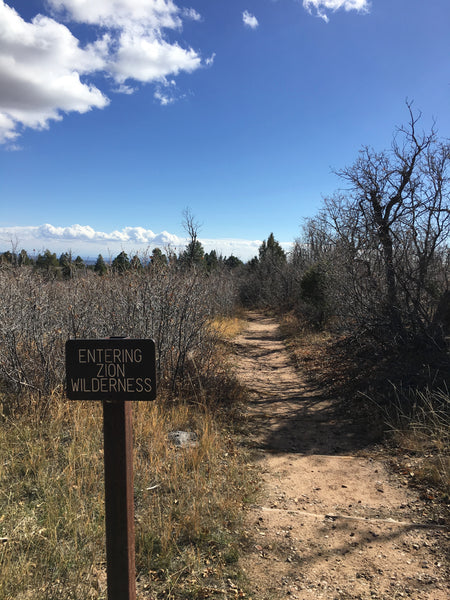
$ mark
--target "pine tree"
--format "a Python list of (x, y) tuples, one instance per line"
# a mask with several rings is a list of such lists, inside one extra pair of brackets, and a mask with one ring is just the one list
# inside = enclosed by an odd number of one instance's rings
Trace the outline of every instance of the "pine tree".
[(191, 267), (195, 265), (200, 265), (204, 264), (204, 248), (199, 240), (195, 240), (188, 243), (185, 250), (180, 256), (180, 260), (182, 264), (186, 266)]
[(13, 262), (13, 254), (9, 251), (3, 252), (5, 253), (0, 254), (0, 264), (7, 264), (11, 265)]
[(183, 266), (192, 267), (195, 265), (204, 265), (204, 250), (202, 245), (198, 238), (198, 233), (200, 229), (199, 223), (197, 222), (189, 209), (185, 209), (183, 212), (183, 227), (189, 236), (190, 240), (183, 253), (180, 254), (179, 260)]
[(46, 249), (43, 255), (39, 254), (36, 260), (36, 267), (45, 271), (49, 274), (52, 273), (56, 274), (58, 270), (59, 264), (58, 260), (55, 253), (51, 253), (49, 249)]
[(33, 260), (28, 256), (27, 252), (23, 249), (22, 249), (18, 257), (18, 262), (19, 266), (28, 266), (33, 264)]
[(81, 269), (85, 269), (86, 266), (82, 258), (78, 255), (74, 261), (74, 264), (75, 268), (81, 270)]
[(94, 268), (94, 272), (101, 276), (105, 275), (107, 272), (107, 267), (101, 254), (99, 254), (96, 262)]
[(243, 265), (243, 262), (232, 254), (224, 260), (224, 263), (228, 268), (233, 269), (238, 267), (239, 266)]
[(281, 264), (286, 262), (286, 254), (277, 240), (276, 241), (272, 232), (266, 241), (263, 242), (259, 249), (259, 259), (262, 261), (268, 260), (276, 264)]
[(204, 256), (205, 264), (207, 269), (209, 273), (210, 272), (218, 268), (219, 262), (219, 260), (217, 256), (217, 252), (213, 249), (210, 253), (206, 253)]
[(123, 273), (127, 271), (130, 267), (130, 262), (127, 254), (124, 250), (120, 254), (115, 257), (112, 263), (112, 266), (114, 270), (120, 273)]
[(152, 253), (149, 265), (152, 268), (161, 269), (167, 267), (168, 263), (168, 259), (166, 255), (162, 253), (161, 248), (155, 247), (152, 252)]
[(73, 271), (72, 258), (71, 253), (61, 253), (59, 260), (59, 264), (61, 268), (61, 272), (64, 278), (67, 279), (71, 278), (73, 275)]
[(140, 259), (137, 255), (134, 255), (131, 260), (130, 263), (130, 268), (136, 271), (136, 270), (140, 270), (144, 267), (142, 267), (142, 263)]

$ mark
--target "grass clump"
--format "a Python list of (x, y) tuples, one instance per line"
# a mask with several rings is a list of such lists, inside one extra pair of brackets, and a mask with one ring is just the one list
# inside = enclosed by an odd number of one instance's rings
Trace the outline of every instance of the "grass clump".
[(394, 442), (406, 454), (411, 465), (409, 471), (415, 483), (433, 488), (433, 492), (427, 491), (430, 497), (436, 494), (450, 504), (450, 397), (447, 389), (433, 389), (417, 390), (407, 393), (395, 388), (395, 401), (387, 411), (387, 423), (392, 433)]
[(95, 575), (103, 563), (103, 499), (101, 414), (99, 405), (69, 404), (54, 398), (52, 410), (45, 422), (32, 415), (22, 415), (17, 419), (12, 416), (4, 417), (0, 432), (0, 536), (3, 542), (0, 547), (0, 597), (6, 599), (35, 598), (39, 599), (66, 598), (97, 598), (100, 591)]
[(246, 320), (238, 315), (236, 316), (219, 316), (215, 317), (211, 323), (211, 327), (214, 332), (219, 335), (220, 339), (227, 341), (231, 340), (241, 333), (241, 332), (245, 326)]
[[(102, 415), (100, 402), (69, 402), (54, 395), (42, 419), (32, 412), (3, 415), (0, 433), (0, 598), (7, 600), (106, 599)], [(139, 597), (176, 599), (205, 597), (206, 588), (215, 586), (219, 589), (224, 579), (239, 577), (235, 565), (240, 546), (239, 525), (243, 506), (252, 487), (253, 471), (249, 468), (230, 431), (220, 432), (214, 417), (205, 406), (159, 401), (152, 403), (135, 403), (133, 411), (135, 482), (136, 558)], [(168, 434), (175, 430), (190, 431), (197, 440), (190, 447), (180, 448), (171, 443)]]

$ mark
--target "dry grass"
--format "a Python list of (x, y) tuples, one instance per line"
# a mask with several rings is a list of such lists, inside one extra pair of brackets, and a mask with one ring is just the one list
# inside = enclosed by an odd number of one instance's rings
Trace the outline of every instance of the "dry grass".
[[(56, 396), (50, 400), (45, 420), (38, 417), (39, 411), (13, 416), (2, 416), (0, 439), (0, 597), (6, 600), (101, 599), (106, 598), (104, 526), (102, 411), (99, 402), (68, 402)], [(241, 449), (237, 451), (232, 433), (220, 433), (207, 407), (160, 402), (134, 404), (136, 539), (139, 596), (143, 598), (191, 599), (207, 597), (205, 590), (214, 587), (221, 588), (225, 579), (238, 577), (235, 563), (239, 555), (240, 541), (239, 522), (253, 485), (254, 473)], [(174, 447), (168, 440), (168, 432), (179, 429), (195, 432), (199, 444), (189, 448)]]
[(245, 319), (238, 315), (239, 316), (230, 316), (226, 317), (224, 316), (216, 317), (211, 323), (212, 328), (219, 336), (223, 340), (229, 341), (236, 337), (243, 329), (246, 323)]
[(408, 394), (407, 398), (399, 390), (395, 390), (396, 401), (387, 412), (387, 422), (396, 444), (402, 451), (408, 462), (408, 472), (414, 483), (431, 487), (434, 491), (427, 494), (431, 496), (437, 493), (445, 502), (450, 502), (450, 397), (447, 389), (417, 391)]
[(95, 575), (103, 563), (103, 508), (101, 410), (97, 404), (68, 403), (54, 397), (51, 416), (41, 423), (34, 415), (4, 418), (0, 434), (0, 537), (4, 538), (0, 550), (1, 570), (0, 597), (5, 599), (38, 598), (97, 598), (100, 591)]

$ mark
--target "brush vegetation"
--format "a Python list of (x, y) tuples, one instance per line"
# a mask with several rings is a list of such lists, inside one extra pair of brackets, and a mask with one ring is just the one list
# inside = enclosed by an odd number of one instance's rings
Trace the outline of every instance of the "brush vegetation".
[[(139, 338), (154, 338), (157, 352), (158, 400), (151, 403), (133, 403), (137, 585), (139, 597), (172, 599), (203, 598), (227, 586), (227, 580), (239, 582), (240, 574), (236, 565), (242, 544), (240, 523), (244, 507), (258, 483), (256, 474), (232, 427), (244, 395), (230, 368), (221, 337), (233, 335), (238, 326), (231, 316), (235, 300), (234, 283), (229, 270), (217, 275), (167, 262), (138, 269), (100, 274), (81, 269), (66, 280), (40, 272), (28, 265), (4, 265), (0, 270), (0, 457), (0, 598), (7, 600), (106, 599), (102, 410), (100, 402), (68, 402), (64, 396), (64, 341), (69, 338), (100, 338), (115, 334)], [(170, 431), (190, 431), (197, 441), (187, 448), (172, 444)]]

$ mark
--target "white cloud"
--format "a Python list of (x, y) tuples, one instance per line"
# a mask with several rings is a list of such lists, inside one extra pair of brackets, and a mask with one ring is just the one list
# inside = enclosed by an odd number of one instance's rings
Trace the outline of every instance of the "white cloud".
[(137, 251), (146, 249), (150, 247), (161, 246), (184, 247), (185, 240), (165, 231), (156, 234), (152, 230), (141, 227), (125, 227), (120, 230), (115, 230), (110, 232), (98, 231), (88, 225), (76, 224), (64, 227), (45, 224), (40, 226), (24, 226), (0, 227), (0, 252), (5, 251), (14, 239), (16, 245), (27, 250), (48, 248), (55, 252), (72, 251), (85, 256), (101, 252), (105, 252), (109, 249), (121, 249), (126, 248)]
[[(169, 247), (176, 252), (183, 250), (188, 241), (166, 231), (155, 233), (151, 230), (140, 227), (128, 227), (110, 232), (97, 231), (90, 226), (77, 224), (64, 227), (57, 227), (50, 224), (45, 224), (40, 226), (18, 227), (0, 227), (0, 253), (11, 249), (12, 240), (17, 251), (23, 248), (32, 254), (41, 252), (47, 248), (58, 254), (69, 251), (84, 257), (95, 257), (100, 253), (113, 256), (123, 250), (129, 253), (144, 252), (155, 247), (165, 248)], [(261, 240), (230, 239), (214, 239), (202, 238), (199, 240), (207, 253), (213, 249), (227, 257), (233, 254), (245, 261), (249, 260), (257, 255)], [(288, 252), (292, 247), (292, 242), (281, 242), (282, 247)]]
[(214, 64), (215, 56), (216, 58), (216, 53), (214, 53), (209, 57), (204, 60), (205, 66), (210, 67)]
[(325, 22), (329, 21), (326, 11), (332, 11), (334, 12), (340, 9), (344, 9), (346, 11), (355, 10), (358, 12), (369, 12), (370, 4), (369, 0), (303, 0), (303, 6), (311, 15), (314, 9), (318, 17), (322, 18)]
[(43, 239), (64, 239), (68, 240), (77, 239), (83, 240), (88, 239), (94, 239), (97, 235), (93, 228), (89, 226), (73, 225), (69, 227), (55, 227), (49, 224), (44, 224), (36, 229), (37, 237)]
[(173, 80), (168, 80), (164, 79), (162, 83), (157, 85), (154, 94), (154, 98), (158, 101), (161, 106), (166, 106), (172, 104), (178, 100), (182, 97), (177, 93), (176, 82)]
[(80, 76), (92, 73), (103, 67), (103, 60), (92, 45), (81, 49), (77, 40), (66, 27), (49, 18), (39, 15), (30, 23), (25, 22), (15, 11), (0, 0), (0, 143), (16, 138), (18, 134), (17, 128), (21, 125), (38, 129), (46, 128), (50, 119), (61, 120), (61, 112), (75, 111), (82, 113), (94, 107), (102, 108), (108, 104), (108, 100), (97, 87), (81, 81)]
[(163, 92), (159, 89), (157, 89), (154, 94), (154, 98), (159, 102), (161, 106), (167, 106), (174, 103), (175, 102), (175, 98), (168, 95)]
[(258, 27), (259, 23), (256, 17), (250, 13), (246, 10), (242, 13), (243, 23), (247, 26), (252, 29), (256, 29)]
[(185, 9), (183, 10), (183, 14), (185, 17), (190, 19), (194, 21), (201, 21), (202, 19), (201, 15), (196, 11), (192, 8), (188, 8), (190, 9)]
[[(105, 85), (111, 77), (117, 86), (113, 91), (131, 94), (137, 89), (129, 82), (152, 83), (164, 83), (167, 77), (184, 72), (191, 73), (203, 64), (200, 55), (191, 48), (183, 48), (176, 42), (166, 40), (164, 29), (181, 30), (183, 18), (199, 21), (201, 16), (193, 9), (181, 10), (170, 0), (48, 0), (47, 4), (52, 11), (52, 16), (37, 15), (31, 22), (27, 22), (12, 8), (0, 0), (0, 143), (10, 142), (18, 137), (23, 126), (38, 129), (48, 128), (50, 120), (61, 120), (64, 113), (75, 112), (83, 113), (93, 108), (104, 108), (110, 101), (90, 78), (95, 73), (105, 75)], [(72, 21), (89, 26), (96, 39), (83, 47), (67, 26)]]
[(177, 28), (181, 27), (180, 9), (176, 6), (172, 0), (48, 0), (48, 4), (54, 9), (55, 15), (82, 23), (101, 26), (107, 28), (128, 29), (134, 25), (141, 25), (143, 29), (151, 29), (156, 30), (164, 28)]
[(138, 35), (123, 33), (120, 38), (120, 46), (113, 61), (110, 65), (110, 71), (118, 83), (123, 83), (129, 78), (142, 82), (162, 81), (169, 75), (176, 75), (181, 71), (191, 72), (200, 67), (201, 59), (193, 49), (185, 50), (177, 44)]
[(132, 95), (136, 90), (137, 89), (124, 84), (120, 84), (117, 88), (113, 90), (116, 94), (117, 93), (128, 95)]

